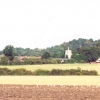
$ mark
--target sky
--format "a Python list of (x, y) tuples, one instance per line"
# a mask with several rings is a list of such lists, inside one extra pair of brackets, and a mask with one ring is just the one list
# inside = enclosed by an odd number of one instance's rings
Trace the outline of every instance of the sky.
[(8, 45), (13, 45), (14, 47), (31, 48), (31, 49), (38, 48), (45, 48), (61, 44), (64, 42), (68, 42), (74, 39), (83, 38), (88, 39), (93, 38), (91, 39), (96, 40), (100, 39), (100, 35), (99, 37), (100, 31), (100, 0), (0, 0), (0, 50), (2, 50)]

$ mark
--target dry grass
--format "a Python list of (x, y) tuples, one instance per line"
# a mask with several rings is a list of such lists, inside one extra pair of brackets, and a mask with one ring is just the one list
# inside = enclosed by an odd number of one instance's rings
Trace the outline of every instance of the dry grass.
[(38, 85), (36, 84), (41, 85), (99, 85), (100, 87), (100, 76), (0, 76), (0, 84), (23, 84), (27, 85), (25, 84), (32, 85)]
[[(32, 85), (30, 84), (35, 85), (37, 84), (42, 85), (49, 85), (47, 84), (52, 85), (100, 85), (100, 76), (4, 76), (0, 76), (0, 84), (25, 84)], [(0, 66), (1, 67), (5, 68), (4, 67), (11, 69), (25, 68), (25, 69), (29, 70), (34, 71), (38, 69), (50, 70), (55, 69), (77, 69), (79, 67), (82, 69), (87, 70), (85, 69), (90, 70), (94, 70), (98, 71), (99, 75), (100, 75), (100, 64), (49, 64), (45, 65), (28, 65), (12, 66)]]

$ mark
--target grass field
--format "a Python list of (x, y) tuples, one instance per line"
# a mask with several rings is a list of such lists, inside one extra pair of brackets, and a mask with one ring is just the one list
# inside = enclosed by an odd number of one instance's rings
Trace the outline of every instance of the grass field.
[(15, 69), (24, 68), (28, 70), (34, 71), (38, 69), (48, 70), (57, 69), (77, 69), (79, 67), (83, 70), (96, 70), (100, 76), (100, 64), (47, 64), (45, 65), (25, 65), (11, 66), (0, 66), (0, 67), (5, 68), (5, 67), (11, 69)]
[[(0, 76), (0, 84), (21, 84), (36, 85), (36, 84), (41, 85), (100, 85), (100, 76), (7, 76)], [(27, 65), (11, 66), (0, 66), (0, 67), (4, 68), (15, 69), (24, 68), (28, 70), (34, 71), (38, 69), (50, 70), (55, 69), (77, 69), (79, 67), (84, 70), (96, 70), (98, 73), (100, 75), (100, 64), (49, 64), (45, 65)]]
[(99, 85), (100, 87), (100, 76), (0, 76), (0, 84), (16, 84), (31, 85)]

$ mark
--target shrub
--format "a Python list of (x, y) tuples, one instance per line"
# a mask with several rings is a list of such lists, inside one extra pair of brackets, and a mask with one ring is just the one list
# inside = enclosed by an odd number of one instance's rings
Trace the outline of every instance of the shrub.
[(35, 75), (49, 75), (49, 71), (47, 70), (43, 70), (39, 69), (35, 71), (32, 73)]
[(68, 70), (70, 71), (70, 75), (76, 75), (76, 71), (77, 70), (73, 69)]
[(49, 74), (52, 75), (64, 75), (64, 71), (59, 69), (54, 69), (52, 70), (51, 70)]
[(91, 75), (98, 75), (97, 71), (93, 70), (89, 72), (91, 72)]
[(86, 61), (82, 60), (80, 60), (79, 63), (86, 63)]
[(32, 65), (33, 63), (33, 59), (24, 58), (24, 60), (23, 58), (24, 62), (23, 60), (24, 64), (28, 64)]
[(16, 69), (12, 70), (12, 75), (32, 75), (33, 73), (32, 72), (25, 69), (23, 68), (19, 68), (21, 69)]
[(60, 60), (56, 60), (58, 64), (61, 64), (61, 61)]
[(42, 63), (45, 64), (57, 64), (57, 61), (53, 59), (42, 59)]
[(73, 59), (69, 59), (65, 62), (68, 63), (74, 63), (74, 60)]
[(0, 75), (10, 75), (11, 74), (11, 70), (10, 70), (6, 68), (0, 68)]
[(43, 63), (41, 59), (36, 59), (35, 62), (37, 64), (42, 64)]
[(46, 70), (42, 70), (40, 69), (33, 72), (25, 69), (23, 68), (11, 70), (7, 68), (0, 68), (0, 75), (98, 75), (97, 71), (93, 70), (90, 71), (86, 70), (81, 70), (80, 68), (76, 69), (65, 70), (55, 69), (54, 69), (50, 71)]
[(1, 65), (8, 65), (9, 59), (6, 57), (1, 57)]

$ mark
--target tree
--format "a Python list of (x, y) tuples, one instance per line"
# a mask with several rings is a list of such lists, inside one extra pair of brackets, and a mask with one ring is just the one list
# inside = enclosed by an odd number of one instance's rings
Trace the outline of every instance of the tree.
[(99, 40), (97, 41), (96, 42), (96, 46), (100, 47), (100, 40)]
[(42, 56), (42, 58), (46, 59), (50, 58), (50, 53), (49, 52), (45, 52)]
[(87, 59), (85, 55), (81, 54), (77, 54), (73, 56), (73, 59), (76, 60), (74, 61), (79, 63), (82, 62), (80, 61), (87, 62)]
[(11, 45), (7, 45), (9, 46), (6, 46), (3, 50), (4, 55), (10, 59), (8, 60), (13, 60), (14, 58), (14, 47)]
[(96, 54), (99, 59), (100, 55), (100, 47), (98, 46), (94, 46), (96, 47), (91, 47), (89, 48), (93, 50), (92, 51)]
[(80, 54), (81, 54), (85, 55), (88, 61), (89, 62), (96, 61), (98, 57), (97, 53), (95, 52), (90, 48), (86, 47), (82, 47), (80, 50)]

